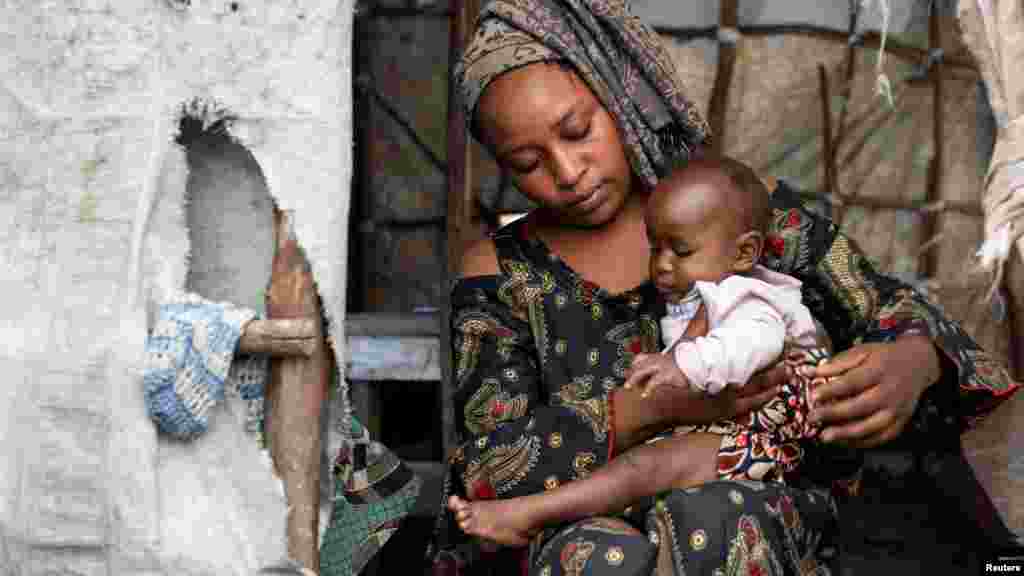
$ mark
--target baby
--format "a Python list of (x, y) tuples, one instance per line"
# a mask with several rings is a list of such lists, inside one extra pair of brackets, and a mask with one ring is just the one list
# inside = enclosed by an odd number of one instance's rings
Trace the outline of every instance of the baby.
[(813, 365), (823, 356), (811, 350), (818, 345), (816, 327), (808, 309), (801, 302), (800, 281), (758, 266), (770, 214), (768, 191), (749, 167), (729, 158), (697, 160), (673, 171), (656, 186), (649, 200), (646, 215), (651, 280), (664, 297), (667, 313), (660, 322), (666, 349), (660, 354), (638, 354), (623, 386), (640, 388), (648, 396), (664, 385), (687, 386), (715, 395), (728, 386), (742, 386), (754, 373), (775, 364), (787, 344), (793, 351), (785, 359), (789, 382), (778, 397), (748, 417), (701, 426), (685, 426), (626, 451), (589, 476), (543, 493), (503, 500), (471, 501), (452, 496), (449, 503), (463, 531), (504, 545), (522, 546), (543, 527), (591, 516), (617, 514), (640, 499), (668, 490), (693, 486), (708, 478), (692, 460), (694, 443), (720, 437), (719, 453), (736, 454), (735, 458), (718, 458), (718, 478), (780, 481), (797, 467), (802, 452), (799, 441), (816, 436), (818, 429), (807, 422), (810, 382), (801, 366)]
[[(645, 382), (645, 396), (665, 382), (680, 383), (680, 371), (689, 386), (716, 396), (726, 385), (743, 386), (754, 373), (776, 362), (786, 342), (806, 349), (818, 345), (816, 325), (808, 309), (801, 302), (800, 281), (758, 265), (770, 214), (768, 191), (749, 167), (727, 157), (712, 161), (697, 161), (670, 174), (655, 190), (648, 204), (646, 220), (651, 248), (650, 276), (665, 300), (667, 313), (660, 322), (666, 357), (643, 355), (635, 360), (626, 387)], [(683, 334), (702, 309), (710, 331), (704, 336), (689, 339)]]

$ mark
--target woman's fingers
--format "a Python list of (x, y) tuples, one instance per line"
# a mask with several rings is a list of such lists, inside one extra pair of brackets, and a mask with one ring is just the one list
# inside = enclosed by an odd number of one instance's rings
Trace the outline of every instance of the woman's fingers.
[(656, 392), (655, 391), (663, 385), (664, 381), (660, 376), (656, 375), (649, 379), (643, 389), (641, 394), (641, 398), (647, 398)]
[(629, 389), (635, 386), (639, 387), (652, 375), (657, 372), (658, 367), (656, 362), (654, 362), (650, 355), (638, 355), (631, 367), (627, 372), (627, 378), (623, 385), (625, 388)]
[(880, 444), (892, 439), (887, 436), (886, 431), (894, 425), (895, 419), (890, 411), (876, 411), (867, 418), (845, 424), (827, 427), (821, 431), (820, 437), (823, 442), (830, 443), (850, 443), (851, 440), (855, 440), (858, 446), (865, 447), (864, 443), (870, 441), (876, 441)]
[(884, 405), (877, 388), (865, 390), (859, 390), (852, 394), (837, 396), (835, 400), (823, 401), (817, 399), (813, 400), (812, 409), (809, 418), (812, 423), (821, 423), (826, 426), (843, 424), (854, 421), (865, 419), (880, 411)]
[(870, 356), (871, 352), (866, 346), (856, 346), (820, 363), (817, 367), (815, 375), (819, 377), (828, 378), (836, 376), (852, 370), (861, 365)]
[(658, 363), (652, 362), (650, 366), (651, 374), (647, 381), (641, 396), (643, 398), (647, 398), (656, 390), (670, 383), (671, 378), (664, 366)]
[(835, 376), (829, 377), (815, 387), (811, 394), (814, 406), (838, 402), (843, 399), (859, 395), (874, 386), (879, 380), (880, 373), (870, 364), (848, 371), (842, 372)]

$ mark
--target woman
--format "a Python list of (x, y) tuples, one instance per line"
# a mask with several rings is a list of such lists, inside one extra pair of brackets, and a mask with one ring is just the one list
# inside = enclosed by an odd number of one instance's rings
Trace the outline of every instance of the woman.
[[(647, 277), (648, 249), (642, 214), (649, 191), (672, 156), (697, 155), (707, 143), (708, 129), (680, 88), (673, 66), (655, 34), (627, 11), (621, 0), (497, 0), (483, 8), (474, 37), (456, 71), (472, 131), (539, 209), (467, 250), (452, 296), (457, 411), (464, 443), (451, 460), (448, 491), (476, 499), (535, 493), (589, 473), (631, 446), (677, 424), (704, 423), (757, 408), (773, 395), (781, 372), (773, 371), (745, 388), (751, 395), (701, 398), (686, 390), (673, 390), (653, 403), (620, 386), (635, 354), (656, 350), (658, 302)], [(791, 191), (778, 184), (772, 196), (775, 220), (765, 265), (801, 279), (806, 303), (826, 328), (840, 353), (817, 373), (832, 380), (816, 396), (823, 441), (863, 448), (890, 443), (906, 429), (937, 435), (970, 425), (1018, 388), (965, 334), (910, 288), (878, 274), (831, 222), (808, 211)], [(834, 572), (838, 531), (829, 494), (808, 484), (799, 488), (715, 481), (717, 469), (739, 464), (757, 448), (695, 433), (687, 462), (667, 463), (708, 482), (699, 489), (672, 492), (652, 502), (638, 502), (619, 519), (596, 519), (549, 529), (536, 538), (526, 554), (473, 557), (480, 552), (442, 521), (437, 558), (451, 566), (474, 560), (497, 571), (525, 569), (529, 574), (631, 574), (778, 573)]]

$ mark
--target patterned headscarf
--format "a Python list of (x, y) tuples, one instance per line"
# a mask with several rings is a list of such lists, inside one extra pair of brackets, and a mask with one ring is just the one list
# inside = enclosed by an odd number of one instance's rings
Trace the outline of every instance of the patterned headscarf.
[(483, 7), (477, 19), (474, 34), (454, 72), (471, 130), (473, 114), (480, 96), (492, 80), (503, 73), (536, 62), (567, 61), (574, 67), (617, 121), (632, 168), (649, 185), (655, 185), (670, 160), (690, 156), (696, 145), (708, 143), (710, 130), (706, 122), (685, 95), (674, 64), (655, 31), (629, 11), (625, 0), (492, 0)]

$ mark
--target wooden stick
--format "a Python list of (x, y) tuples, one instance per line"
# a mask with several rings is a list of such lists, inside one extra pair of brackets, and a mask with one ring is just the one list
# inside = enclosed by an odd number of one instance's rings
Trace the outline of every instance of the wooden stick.
[[(315, 349), (309, 357), (284, 357), (275, 359), (271, 364), (271, 375), (267, 397), (268, 405), (266, 425), (270, 450), (278, 475), (283, 481), (289, 509), (287, 529), (289, 555), (312, 572), (319, 572), (318, 530), (321, 438), (321, 406), (325, 400), (330, 379), (330, 351), (324, 339), (321, 322), (313, 321)], [(270, 284), (267, 294), (268, 317), (272, 319), (308, 320), (321, 318), (320, 304), (315, 290), (310, 266), (294, 236), (288, 214), (275, 210), (275, 253)]]
[[(933, 154), (928, 167), (926, 202), (935, 202), (941, 199), (943, 159), (943, 81), (941, 72), (943, 64), (939, 61), (935, 63), (930, 75), (933, 83), (932, 99), (933, 103)], [(938, 3), (932, 2), (929, 20), (929, 48), (934, 51), (942, 46)], [(933, 247), (921, 254), (920, 269), (920, 276), (932, 276), (937, 268), (937, 250)], [(937, 225), (937, 215), (933, 214), (924, 215), (922, 242), (928, 243), (936, 233)]]
[[(819, 63), (817, 66), (821, 103), (823, 144), (822, 159), (824, 166), (824, 182), (822, 188), (831, 195), (840, 196), (837, 184), (835, 164), (835, 156), (833, 148), (831, 106), (828, 75), (825, 66)], [(841, 204), (833, 204), (833, 217), (837, 223), (841, 223)]]
[(920, 201), (916, 202), (896, 198), (859, 196), (854, 198), (849, 198), (833, 194), (826, 194), (815, 192), (799, 191), (797, 195), (812, 200), (826, 200), (836, 206), (855, 206), (870, 209), (887, 209), (913, 212), (923, 214), (933, 214), (943, 212), (955, 212), (971, 216), (982, 217), (983, 213), (980, 204), (976, 202), (964, 202), (948, 200), (941, 200), (933, 202)]
[[(446, 202), (446, 238), (447, 254), (443, 285), (447, 287), (456, 276), (463, 256), (465, 242), (470, 229), (474, 224), (474, 213), (477, 203), (474, 192), (471, 158), (470, 136), (466, 127), (463, 105), (453, 78), (449, 82), (447, 143)], [(451, 397), (453, 376), (449, 325), (451, 318), (450, 294), (444, 290), (441, 311), (441, 368), (442, 372), (441, 393), (442, 449), (445, 454), (456, 445), (456, 415)], [(479, 0), (452, 0), (451, 7), (454, 17), (450, 20), (449, 39), (449, 67), (455, 65), (472, 30), (473, 21), (478, 12)]]
[[(841, 104), (834, 137), (831, 141), (831, 145), (829, 149), (829, 163), (833, 170), (832, 193), (843, 196), (843, 192), (839, 188), (836, 161), (837, 151), (846, 133), (846, 121), (850, 106), (853, 84), (855, 78), (856, 50), (856, 44), (848, 43), (845, 57), (844, 80), (841, 88)], [(851, 36), (856, 32), (861, 4), (851, 2), (848, 24), (848, 35)], [(835, 208), (833, 216), (834, 220), (841, 227), (845, 208), (840, 205)], [(851, 198), (856, 196), (856, 190), (846, 196)]]
[[(795, 24), (785, 25), (751, 25), (738, 27), (740, 33), (745, 36), (801, 36), (820, 39), (837, 43), (849, 44), (849, 36), (847, 32), (811, 25)], [(974, 60), (970, 58), (962, 58), (948, 55), (943, 58), (946, 65), (944, 73), (969, 80), (980, 80), (980, 73)], [(890, 35), (886, 40), (886, 53), (918, 64), (928, 58), (928, 51), (897, 41)], [(701, 38), (714, 38), (719, 27), (692, 28), (665, 26), (655, 26), (656, 32), (667, 36), (684, 39)], [(881, 37), (879, 31), (870, 30), (862, 35), (859, 45), (866, 48), (880, 49)]]
[[(719, 153), (724, 152), (725, 138), (725, 123), (726, 112), (729, 102), (729, 90), (731, 85), (735, 67), (737, 51), (736, 43), (719, 41), (717, 68), (715, 80), (708, 109), (708, 120), (712, 132), (711, 143), (712, 151)], [(720, 29), (735, 29), (738, 21), (738, 0), (720, 0)]]
[(316, 347), (316, 320), (312, 318), (295, 318), (297, 319), (253, 320), (246, 325), (239, 342), (239, 352), (254, 354), (266, 354), (272, 357), (287, 357), (292, 356), (309, 357), (313, 355)]

